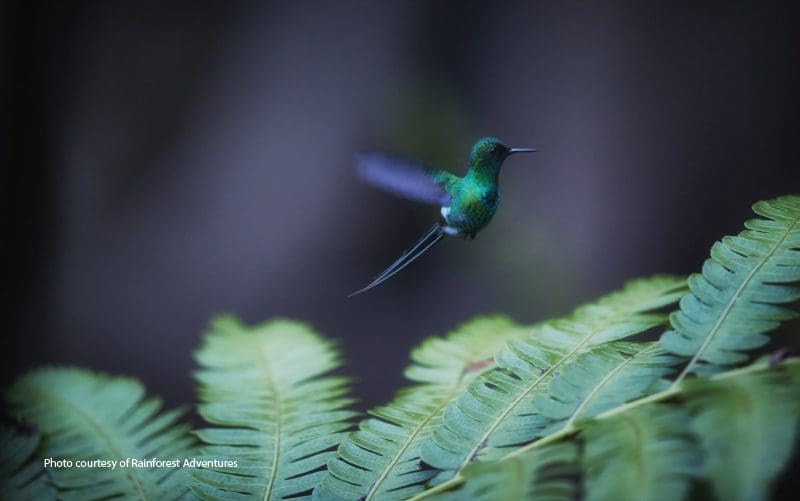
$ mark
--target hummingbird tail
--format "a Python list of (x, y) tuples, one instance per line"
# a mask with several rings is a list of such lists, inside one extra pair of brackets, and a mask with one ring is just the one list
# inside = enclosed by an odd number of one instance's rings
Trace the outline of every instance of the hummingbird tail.
[(365, 287), (348, 295), (350, 297), (363, 293), (377, 286), (387, 280), (407, 266), (432, 247), (444, 237), (444, 233), (440, 225), (437, 223), (410, 248), (403, 253), (400, 257)]

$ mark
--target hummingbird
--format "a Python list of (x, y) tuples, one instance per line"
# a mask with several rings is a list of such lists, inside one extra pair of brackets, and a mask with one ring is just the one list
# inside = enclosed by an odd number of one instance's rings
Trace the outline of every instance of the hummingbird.
[(377, 187), (414, 201), (439, 205), (441, 218), (410, 248), (366, 286), (352, 293), (348, 297), (368, 291), (392, 277), (447, 236), (472, 239), (491, 221), (499, 205), (498, 176), (503, 163), (511, 154), (536, 152), (536, 148), (510, 148), (498, 139), (491, 137), (480, 138), (473, 146), (470, 155), (470, 165), (466, 174), (461, 177), (446, 171), (437, 169), (411, 159), (380, 152), (367, 152), (356, 155), (356, 169), (361, 178)]

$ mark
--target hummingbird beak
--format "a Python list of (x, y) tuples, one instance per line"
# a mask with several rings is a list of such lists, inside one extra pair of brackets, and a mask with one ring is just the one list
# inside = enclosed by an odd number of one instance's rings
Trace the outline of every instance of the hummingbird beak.
[(535, 148), (510, 148), (508, 152), (509, 156), (510, 154), (519, 153), (530, 153), (539, 151)]

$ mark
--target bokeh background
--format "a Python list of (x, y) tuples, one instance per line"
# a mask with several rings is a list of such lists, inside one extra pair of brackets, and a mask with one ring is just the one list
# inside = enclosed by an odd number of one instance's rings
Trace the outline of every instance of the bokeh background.
[[(444, 333), (475, 315), (500, 312), (526, 323), (561, 314), (636, 277), (656, 273), (688, 274), (699, 269), (715, 239), (739, 231), (754, 201), (800, 190), (798, 140), (800, 57), (798, 6), (787, 3), (493, 2), (172, 2), (4, 2), (2, 7), (6, 136), (4, 172), (8, 220), (6, 296), (13, 324), (3, 337), (2, 387), (29, 368), (46, 363), (71, 364), (137, 377), (170, 405), (194, 402), (191, 356), (210, 317), (229, 311), (254, 324), (277, 315), (301, 319), (341, 343), (362, 409), (386, 401), (401, 384), (409, 350), (426, 336)], [(539, 154), (510, 158), (501, 176), (502, 205), (494, 222), (472, 242), (448, 240), (391, 281), (363, 296), (346, 298), (391, 262), (437, 218), (437, 209), (397, 199), (359, 183), (352, 171), (352, 153), (364, 149), (393, 150), (462, 173), (472, 141), (484, 135), (498, 136), (512, 146), (537, 146)], [(798, 337), (797, 323), (784, 332)]]

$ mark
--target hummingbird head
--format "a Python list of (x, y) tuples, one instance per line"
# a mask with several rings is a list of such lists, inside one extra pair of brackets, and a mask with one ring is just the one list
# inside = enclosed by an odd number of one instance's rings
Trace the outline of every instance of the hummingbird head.
[(526, 153), (538, 151), (533, 148), (511, 148), (507, 146), (497, 138), (489, 137), (485, 137), (478, 140), (474, 145), (471, 152), (471, 166), (477, 168), (494, 170), (498, 170), (506, 158), (515, 153)]

